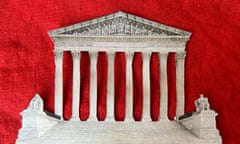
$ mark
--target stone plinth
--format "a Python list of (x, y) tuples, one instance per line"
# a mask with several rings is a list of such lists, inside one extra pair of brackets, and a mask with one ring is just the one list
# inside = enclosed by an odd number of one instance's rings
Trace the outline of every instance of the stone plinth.
[(54, 127), (58, 122), (58, 120), (54, 118), (47, 116), (48, 115), (44, 112), (43, 111), (43, 102), (40, 96), (37, 94), (31, 101), (27, 109), (25, 110), (21, 113), (22, 117), (22, 127), (19, 132), (18, 138), (16, 142), (20, 144), (30, 140), (39, 138), (40, 137), (47, 131)]
[(52, 129), (37, 139), (34, 139), (22, 144), (75, 144), (79, 143), (88, 144), (222, 144), (215, 139), (202, 139), (192, 134), (187, 130), (175, 121), (167, 121), (163, 120), (165, 121), (153, 122), (146, 121), (142, 122), (135, 122), (131, 121), (117, 122), (110, 121), (104, 122), (88, 121), (86, 122), (62, 121)]
[(218, 138), (219, 140), (219, 142), (221, 142), (221, 138), (218, 131), (216, 127), (216, 120), (215, 118), (217, 114), (212, 110), (204, 110), (199, 113), (197, 112), (193, 113), (193, 115), (189, 117), (179, 120), (180, 124), (181, 124), (186, 128), (192, 132), (197, 136), (200, 138), (207, 139), (214, 139)]

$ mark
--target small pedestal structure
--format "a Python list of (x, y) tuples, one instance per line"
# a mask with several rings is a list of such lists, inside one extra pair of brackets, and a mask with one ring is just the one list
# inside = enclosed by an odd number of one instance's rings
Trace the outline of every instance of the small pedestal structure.
[(27, 141), (39, 138), (42, 135), (47, 131), (54, 127), (58, 122), (58, 120), (54, 118), (47, 116), (47, 115), (43, 110), (43, 101), (39, 95), (37, 94), (36, 94), (31, 101), (27, 109), (25, 110), (21, 113), (22, 119), (22, 127), (19, 131), (18, 139), (17, 139), (16, 143), (23, 143), (26, 141)]
[(201, 94), (199, 99), (195, 100), (196, 112), (193, 112), (190, 117), (186, 116), (185, 118), (183, 114), (182, 118), (179, 121), (183, 126), (192, 132), (199, 137), (205, 139), (217, 139), (220, 144), (221, 142), (221, 137), (219, 136), (219, 132), (216, 127), (216, 121), (215, 117), (217, 116), (217, 113), (214, 111), (210, 109), (210, 105), (207, 98), (202, 94)]
[[(159, 144), (164, 143), (182, 143), (221, 144), (221, 137), (217, 134), (215, 118), (216, 114), (210, 110), (202, 110), (203, 105), (202, 101), (196, 102), (199, 108), (198, 112), (187, 118), (184, 114), (185, 101), (184, 86), (184, 75), (185, 57), (186, 53), (185, 48), (186, 44), (192, 34), (186, 31), (171, 27), (123, 12), (117, 12), (106, 16), (54, 30), (48, 33), (54, 42), (55, 66), (56, 66), (55, 77), (55, 114), (60, 116), (61, 120), (58, 125), (47, 132), (42, 137), (38, 127), (45, 126), (49, 122), (39, 123), (26, 123), (27, 119), (38, 119), (40, 114), (36, 114), (32, 117), (23, 115), (23, 130), (20, 130), (18, 142), (25, 139), (28, 133), (27, 129), (31, 128), (35, 134), (30, 138), (33, 140), (25, 143), (77, 143), (81, 142), (90, 144), (95, 143), (139, 143), (155, 143)], [(124, 122), (115, 122), (114, 115), (114, 60), (116, 52), (125, 52), (126, 58), (126, 114)], [(96, 68), (98, 52), (103, 51), (107, 53), (108, 65), (107, 98), (107, 116), (105, 122), (98, 122), (97, 117), (97, 72)], [(88, 51), (90, 58), (90, 117), (86, 122), (82, 122), (79, 118), (80, 84), (80, 69), (81, 52)], [(133, 113), (133, 87), (132, 66), (133, 56), (135, 52), (141, 52), (143, 61), (143, 106), (142, 121), (138, 123), (134, 122)], [(151, 118), (150, 103), (150, 59), (153, 52), (159, 53), (160, 74), (160, 88), (161, 93), (160, 104), (160, 119), (156, 122), (152, 122)], [(62, 119), (63, 113), (63, 53), (68, 51), (72, 53), (73, 65), (73, 82), (72, 117), (69, 122)], [(168, 111), (167, 62), (169, 53), (176, 53), (176, 80), (177, 100), (176, 115), (177, 121), (168, 121)], [(192, 135), (186, 130), (180, 124), (184, 125), (189, 130), (197, 136)], [(208, 134), (213, 135), (208, 138)], [(89, 135), (94, 136), (89, 139)], [(176, 139), (172, 138), (174, 134)], [(36, 113), (32, 111), (29, 113)]]

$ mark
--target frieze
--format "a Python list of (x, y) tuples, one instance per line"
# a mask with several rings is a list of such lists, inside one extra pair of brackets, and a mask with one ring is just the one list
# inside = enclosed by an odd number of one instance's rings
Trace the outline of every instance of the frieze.
[[(182, 48), (184, 51), (184, 43), (179, 44), (173, 43), (168, 43), (164, 42), (166, 43), (139, 43), (131, 44), (125, 43), (127, 44), (121, 43), (116, 43), (112, 44), (112, 46), (112, 48), (117, 47), (135, 47), (137, 48), (150, 47), (148, 48), (153, 47), (151, 48), (155, 47), (158, 48), (156, 47), (163, 48), (161, 47), (170, 48)], [(103, 46), (98, 43), (99, 42), (81, 42), (81, 41), (73, 43), (68, 42), (64, 41), (66, 42), (61, 41), (63, 42), (59, 42), (55, 43), (55, 46), (58, 47), (60, 46), (68, 48), (67, 47), (97, 47), (101, 48), (99, 47), (111, 47), (111, 46), (105, 45), (107, 46)]]
[(111, 35), (137, 35), (146, 36), (151, 35), (149, 36), (160, 35), (179, 35), (179, 34), (164, 30), (154, 27), (153, 26), (138, 22), (122, 17), (118, 17), (113, 19), (86, 26), (76, 29), (68, 31), (59, 34), (79, 35), (106, 35), (104, 36)]
[(184, 43), (188, 41), (189, 39), (189, 37), (177, 37), (179, 36), (173, 37), (160, 37), (156, 36), (142, 37), (135, 37), (117, 36), (98, 36), (94, 37), (76, 36), (70, 36), (70, 37), (62, 35), (58, 35), (53, 37), (54, 42), (61, 41), (71, 40), (71, 41), (75, 42), (76, 40), (79, 41), (98, 42), (96, 41), (107, 42), (167, 42), (174, 42), (172, 43), (180, 42), (184, 42)]

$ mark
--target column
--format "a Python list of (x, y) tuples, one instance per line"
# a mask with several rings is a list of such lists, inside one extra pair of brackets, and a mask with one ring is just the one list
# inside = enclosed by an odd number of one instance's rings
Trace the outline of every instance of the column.
[(168, 120), (168, 91), (167, 74), (167, 63), (168, 53), (160, 53), (160, 59), (159, 57), (160, 61), (160, 118), (161, 120), (165, 119)]
[(114, 64), (115, 56), (115, 52), (107, 52), (108, 62), (108, 72), (107, 89), (107, 114), (106, 119), (112, 121), (114, 121)]
[(184, 114), (184, 106), (185, 106), (184, 104), (185, 100), (184, 95), (185, 97), (184, 90), (184, 70), (185, 56), (185, 52), (181, 52), (183, 53), (176, 53), (176, 83), (177, 93), (176, 112), (176, 116), (178, 117)]
[(142, 120), (145, 121), (151, 121), (150, 102), (150, 62), (151, 52), (144, 52), (142, 53), (143, 63), (143, 107)]
[(134, 53), (130, 52), (127, 52), (125, 56), (126, 56), (126, 111), (125, 109), (126, 113), (125, 116), (127, 121), (134, 120), (133, 117), (133, 80), (132, 76), (133, 74), (132, 69), (132, 65), (133, 57)]
[(80, 96), (80, 52), (78, 51), (72, 51), (73, 65), (73, 78), (72, 95), (72, 116), (71, 120), (77, 120), (81, 119), (79, 117), (79, 112)]
[(55, 114), (60, 116), (62, 120), (63, 112), (63, 70), (62, 72), (63, 68), (62, 66), (63, 62), (63, 51), (61, 50), (56, 50), (54, 51), (55, 59), (55, 97), (54, 104)]
[(90, 120), (97, 120), (97, 60), (98, 52), (89, 52), (90, 58)]

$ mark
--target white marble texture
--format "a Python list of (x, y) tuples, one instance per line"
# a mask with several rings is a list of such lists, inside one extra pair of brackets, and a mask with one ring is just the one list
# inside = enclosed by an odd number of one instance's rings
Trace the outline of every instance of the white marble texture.
[[(122, 12), (118, 12), (110, 15), (58, 29), (48, 32), (54, 43), (56, 72), (55, 75), (55, 114), (61, 117), (60, 121), (46, 115), (43, 111), (43, 105), (36, 103), (34, 99), (28, 108), (22, 112), (23, 126), (19, 132), (17, 143), (26, 144), (50, 144), (54, 143), (63, 144), (67, 143), (70, 144), (80, 143), (91, 144), (124, 144), (128, 143), (135, 144), (144, 144), (148, 143), (155, 144), (221, 144), (221, 138), (216, 127), (216, 113), (210, 107), (207, 98), (202, 95), (201, 98), (195, 101), (197, 111), (191, 114), (184, 114), (185, 100), (184, 88), (185, 46), (191, 35), (189, 32), (168, 26)], [(116, 52), (126, 52), (126, 89), (126, 117), (124, 122), (116, 122), (114, 118), (114, 63)], [(97, 99), (96, 69), (97, 55), (101, 51), (106, 51), (108, 59), (107, 101), (107, 116), (105, 121), (99, 122), (96, 117)], [(136, 52), (141, 52), (143, 57), (143, 105), (142, 122), (137, 122), (133, 121), (133, 108), (132, 69), (133, 54)], [(91, 74), (90, 83), (90, 118), (85, 122), (80, 121), (79, 116), (80, 88), (80, 60), (82, 51), (88, 51), (90, 55), (90, 70)], [(62, 64), (64, 51), (71, 51), (73, 59), (73, 92), (72, 117), (70, 121), (65, 121), (62, 119), (63, 113), (63, 93)], [(159, 52), (160, 68), (160, 89), (161, 93), (160, 104), (160, 117), (159, 121), (151, 122), (150, 111), (150, 60), (152, 52)], [(168, 120), (168, 105), (167, 58), (169, 53), (176, 53), (176, 67), (177, 99), (176, 120), (172, 121)], [(40, 96), (35, 97), (42, 103), (41, 102)]]
[(63, 51), (61, 50), (56, 50), (54, 51), (55, 59), (55, 93), (54, 100), (55, 102), (54, 101), (55, 114), (56, 114), (62, 117), (63, 115)]
[(97, 120), (97, 63), (98, 53), (96, 52), (89, 52), (90, 58), (90, 114), (89, 119), (92, 120)]
[(175, 59), (176, 57), (176, 86), (177, 94), (176, 111), (176, 115), (177, 117), (182, 115), (184, 114), (185, 102), (185, 90), (184, 92), (185, 84), (184, 78), (185, 76), (184, 72), (185, 66), (185, 53), (177, 53)]
[(216, 127), (216, 116), (218, 115), (215, 111), (210, 109), (210, 105), (207, 98), (202, 95), (204, 94), (202, 94), (199, 96), (201, 97), (196, 100), (195, 99), (196, 112), (192, 113), (192, 116), (181, 119), (179, 121), (180, 124), (200, 138), (205, 139), (218, 139), (220, 143), (221, 141), (221, 137), (217, 128)]
[(107, 86), (107, 111), (106, 120), (110, 121), (114, 121), (114, 100), (115, 102), (114, 95), (115, 95), (114, 92), (114, 87), (115, 89), (114, 84), (115, 86), (114, 81), (114, 67), (115, 57), (115, 53), (113, 52), (109, 52), (107, 53), (108, 61), (108, 69)]
[(73, 77), (72, 94), (73, 94), (72, 97), (73, 97), (72, 100), (72, 115), (71, 120), (75, 121), (79, 121), (80, 119), (79, 115), (80, 99), (80, 58), (81, 54), (80, 51), (72, 51), (73, 63)]
[(18, 137), (16, 141), (17, 144), (27, 143), (32, 140), (37, 139), (43, 135), (48, 131), (54, 128), (59, 122), (57, 119), (47, 116), (45, 112), (43, 112), (43, 101), (41, 97), (37, 94), (36, 94), (30, 102), (30, 103), (26, 110), (25, 110), (21, 113), (22, 119), (22, 127), (19, 131)]
[(128, 121), (132, 121), (134, 120), (133, 115), (133, 78), (132, 63), (134, 55), (134, 53), (129, 53), (131, 52), (127, 53), (126, 52), (125, 58), (126, 56), (126, 100), (125, 104), (126, 102), (125, 118)]
[(172, 122), (167, 121), (157, 122), (109, 122), (95, 122), (91, 121), (87, 122), (73, 122), (63, 121), (56, 126), (45, 134), (37, 139), (21, 144), (55, 144), (53, 143), (62, 144), (74, 144), (78, 143), (85, 144), (143, 144), (220, 144), (219, 139), (201, 139), (197, 137), (193, 134), (174, 121)]
[(142, 53), (143, 64), (142, 68), (143, 66), (143, 103), (142, 108), (143, 106), (142, 119), (144, 121), (151, 121), (150, 106), (150, 64), (151, 52), (144, 52), (146, 53)]
[(160, 63), (159, 61), (160, 65), (160, 119), (168, 120), (168, 91), (167, 74), (167, 65), (168, 53), (160, 53), (159, 55)]

